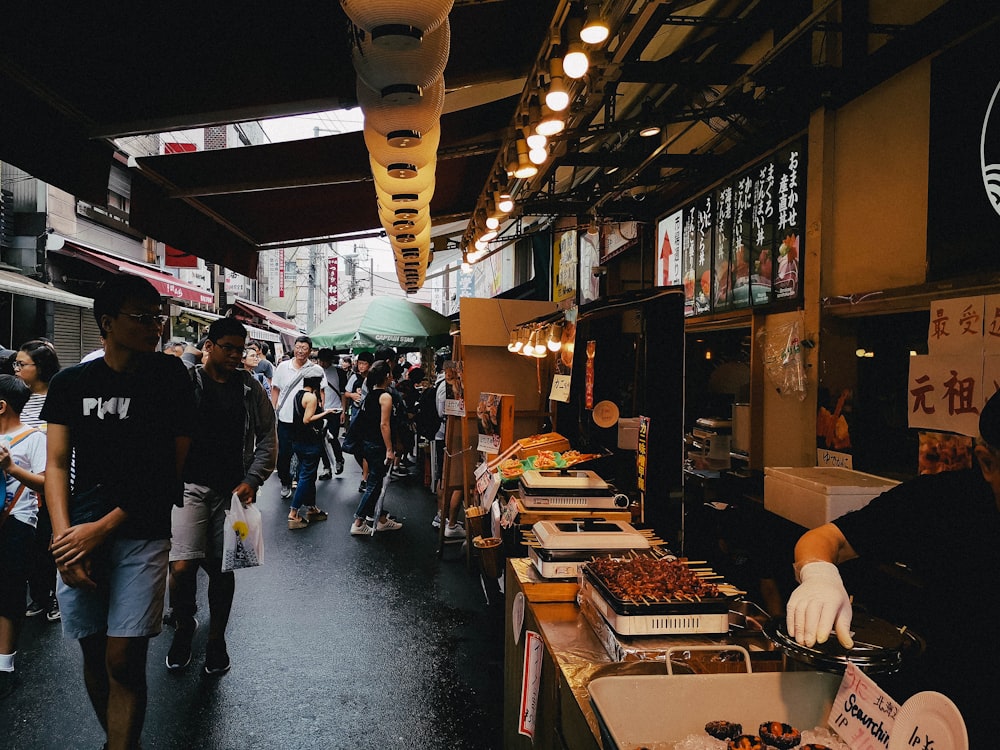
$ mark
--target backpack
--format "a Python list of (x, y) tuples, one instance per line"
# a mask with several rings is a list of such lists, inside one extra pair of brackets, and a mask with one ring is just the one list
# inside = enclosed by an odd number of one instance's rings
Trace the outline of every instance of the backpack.
[(422, 437), (428, 440), (433, 440), (438, 432), (443, 419), (437, 412), (436, 393), (437, 388), (432, 386), (424, 389), (420, 394), (417, 401), (416, 415), (414, 420), (417, 432)]

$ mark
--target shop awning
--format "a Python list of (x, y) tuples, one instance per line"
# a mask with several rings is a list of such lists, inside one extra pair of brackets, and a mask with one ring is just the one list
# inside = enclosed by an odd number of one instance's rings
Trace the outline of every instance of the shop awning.
[(43, 299), (88, 309), (93, 309), (93, 299), (70, 293), (10, 271), (0, 270), (0, 291), (35, 298)]
[(233, 308), (242, 315), (237, 315), (241, 320), (246, 316), (259, 321), (277, 333), (289, 336), (303, 335), (295, 323), (272, 312), (265, 308), (238, 297), (233, 303)]
[(126, 273), (140, 276), (146, 279), (164, 296), (200, 304), (211, 305), (215, 303), (214, 295), (210, 292), (183, 281), (172, 275), (147, 266), (83, 247), (67, 240), (63, 248), (49, 252), (80, 260), (111, 273)]
[[(215, 313), (184, 307), (174, 306), (171, 311), (173, 315), (189, 317), (210, 325), (213, 321), (225, 317)], [(247, 330), (250, 338), (259, 341), (279, 342), (281, 339), (281, 335), (273, 331), (253, 326), (241, 320)]]

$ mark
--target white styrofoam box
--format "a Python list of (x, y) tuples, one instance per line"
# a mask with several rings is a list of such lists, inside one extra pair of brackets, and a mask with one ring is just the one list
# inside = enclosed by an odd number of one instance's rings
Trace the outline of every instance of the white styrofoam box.
[(709, 721), (721, 719), (741, 723), (745, 731), (752, 733), (763, 721), (779, 721), (791, 724), (802, 731), (825, 725), (842, 677), (836, 674), (813, 672), (773, 672), (745, 674), (643, 675), (598, 677), (589, 683), (588, 690), (601, 730), (604, 747), (616, 750), (631, 750), (638, 747), (672, 747), (691, 734), (704, 735), (704, 725)]
[(875, 497), (899, 483), (894, 480), (848, 469), (829, 467), (766, 467), (764, 481), (764, 505), (767, 510), (807, 528), (814, 528), (829, 522), (850, 511), (862, 508)]

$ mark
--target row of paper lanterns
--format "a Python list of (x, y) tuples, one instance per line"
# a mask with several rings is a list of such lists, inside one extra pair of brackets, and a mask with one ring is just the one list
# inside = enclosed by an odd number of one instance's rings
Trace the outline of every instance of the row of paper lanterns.
[(440, 117), (444, 101), (444, 72), (450, 49), (450, 24), (447, 18), (454, 0), (424, 0), (419, 3), (396, 0), (340, 0), (353, 28), (352, 60), (357, 74), (357, 97), (364, 116), (364, 136), (374, 180), (379, 217), (393, 249), (400, 286), (410, 295), (423, 285), (431, 258), (431, 230), (430, 203), (434, 193), (437, 152), (440, 139)]

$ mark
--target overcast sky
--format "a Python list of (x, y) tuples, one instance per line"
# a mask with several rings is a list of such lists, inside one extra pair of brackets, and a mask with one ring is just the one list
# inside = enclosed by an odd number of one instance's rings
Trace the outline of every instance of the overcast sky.
[(259, 122), (272, 142), (280, 142), (361, 130), (363, 122), (362, 114), (359, 108), (322, 112), (306, 115), (265, 120)]

